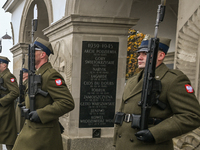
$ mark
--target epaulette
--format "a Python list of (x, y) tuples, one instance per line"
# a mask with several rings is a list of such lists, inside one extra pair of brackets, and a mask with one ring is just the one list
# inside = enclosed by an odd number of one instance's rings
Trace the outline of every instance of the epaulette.
[(50, 73), (53, 73), (58, 72), (53, 68), (52, 68), (48, 69), (49, 74)]
[(169, 69), (169, 72), (178, 76), (181, 75), (185, 74), (181, 71), (177, 69)]

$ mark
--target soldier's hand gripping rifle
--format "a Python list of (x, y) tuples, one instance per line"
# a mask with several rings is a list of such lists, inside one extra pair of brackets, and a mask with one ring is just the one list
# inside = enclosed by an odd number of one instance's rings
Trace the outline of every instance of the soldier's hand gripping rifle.
[(155, 28), (154, 38), (151, 38), (149, 42), (147, 56), (147, 58), (144, 73), (144, 78), (142, 91), (141, 102), (141, 112), (140, 125), (140, 129), (143, 130), (148, 128), (148, 124), (150, 112), (152, 105), (156, 104), (160, 109), (165, 109), (166, 105), (158, 99), (161, 92), (161, 81), (155, 79), (155, 71), (156, 67), (157, 55), (159, 47), (159, 38), (157, 38), (157, 34), (159, 25), (159, 23), (163, 21), (165, 10), (165, 1), (167, 0), (162, 0), (160, 5), (158, 5), (157, 17), (156, 21)]
[[(28, 56), (29, 56), (28, 67), (29, 72), (28, 73), (28, 92), (30, 105), (30, 109), (26, 109), (25, 112), (25, 118), (28, 119), (29, 119), (29, 114), (30, 112), (35, 110), (35, 96), (38, 94), (42, 94), (40, 95), (47, 96), (48, 94), (48, 92), (42, 91), (41, 88), (41, 84), (42, 80), (41, 75), (36, 75), (35, 72), (35, 47), (37, 47), (33, 44), (34, 34), (34, 33), (37, 29), (37, 14), (32, 21), (32, 44), (29, 45), (29, 49)], [(37, 6), (35, 4), (34, 10), (36, 6), (36, 10), (37, 8)], [(34, 13), (35, 15), (35, 12)]]

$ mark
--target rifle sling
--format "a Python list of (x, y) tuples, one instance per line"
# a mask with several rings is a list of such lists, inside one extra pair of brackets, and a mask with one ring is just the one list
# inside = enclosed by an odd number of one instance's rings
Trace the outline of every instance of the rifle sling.
[[(141, 116), (141, 115), (127, 114), (125, 114), (124, 118), (124, 122), (130, 122), (134, 121), (134, 117), (131, 116), (136, 116), (138, 118), (142, 117)], [(150, 124), (155, 125), (156, 125), (163, 121), (163, 119), (157, 118), (149, 118), (148, 121), (149, 126)]]
[[(136, 121), (139, 126), (140, 122), (141, 115), (130, 114), (126, 114), (118, 112), (117, 114), (116, 112), (115, 118), (117, 118), (119, 119), (117, 120), (121, 120), (128, 123), (129, 122), (131, 122)], [(148, 124), (151, 125), (156, 125), (163, 121), (163, 119), (159, 118), (149, 118), (148, 120)], [(119, 114), (123, 114), (124, 115), (119, 115)], [(118, 118), (122, 118), (123, 119), (120, 119)], [(123, 122), (119, 123), (122, 124), (122, 123)], [(117, 124), (116, 121), (115, 123)]]

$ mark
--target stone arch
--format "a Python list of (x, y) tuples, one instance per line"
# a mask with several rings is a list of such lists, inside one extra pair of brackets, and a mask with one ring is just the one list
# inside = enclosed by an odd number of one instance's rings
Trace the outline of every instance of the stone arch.
[[(30, 43), (31, 41), (31, 21), (33, 17), (33, 8), (36, 3), (38, 7), (38, 30), (35, 34), (35, 37), (39, 36), (43, 38), (47, 39), (43, 34), (42, 30), (50, 25), (53, 21), (53, 12), (52, 5), (51, 1), (46, 0), (40, 1), (42, 0), (28, 0), (27, 2), (26, 0), (23, 11), (20, 25), (19, 38), (19, 43)], [(40, 11), (41, 9), (42, 11), (42, 12)]]
[(46, 0), (43, 1), (45, 2), (48, 14), (49, 22), (49, 26), (53, 21), (53, 14), (52, 1)]
[(15, 41), (14, 40), (15, 38), (13, 26), (12, 22), (10, 22), (12, 35), (12, 41), (14, 46)]
[(75, 4), (76, 0), (66, 0), (65, 14), (65, 16), (68, 16), (72, 14), (73, 13), (74, 13), (75, 8), (74, 10), (75, 6)]

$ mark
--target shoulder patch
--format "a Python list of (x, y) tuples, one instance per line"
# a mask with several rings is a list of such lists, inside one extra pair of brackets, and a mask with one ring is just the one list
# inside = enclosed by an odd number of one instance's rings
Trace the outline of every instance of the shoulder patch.
[(63, 85), (62, 84), (62, 80), (60, 79), (56, 79), (55, 82), (57, 86)]
[(14, 80), (16, 79), (12, 78), (10, 80), (12, 83), (16, 81)]
[(189, 93), (193, 93), (194, 91), (191, 85), (187, 84), (185, 86), (187, 92)]

